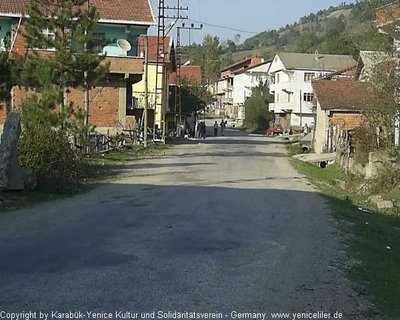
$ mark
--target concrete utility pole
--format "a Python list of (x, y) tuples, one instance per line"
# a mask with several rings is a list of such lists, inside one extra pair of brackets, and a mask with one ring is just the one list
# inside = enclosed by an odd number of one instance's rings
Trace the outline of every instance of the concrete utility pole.
[(144, 118), (144, 147), (147, 148), (147, 139), (148, 119), (148, 108), (149, 104), (148, 89), (148, 60), (149, 62), (148, 55), (149, 48), (148, 41), (148, 37), (146, 34), (145, 39), (145, 99)]
[[(182, 122), (182, 112), (181, 89), (181, 64), (182, 66), (181, 59), (182, 54), (181, 51), (181, 44), (180, 40), (181, 36), (181, 30), (189, 30), (189, 35), (191, 30), (202, 30), (204, 24), (200, 24), (200, 26), (195, 26), (195, 24), (186, 25), (183, 22), (182, 25), (177, 27), (177, 42), (176, 46), (177, 66), (176, 76), (175, 97), (175, 119), (179, 119), (178, 121), (176, 120), (176, 124)], [(190, 36), (189, 39), (189, 49), (191, 45), (190, 40)]]
[[(180, 1), (178, 0), (178, 5), (173, 7), (165, 5), (165, 0), (158, 0), (158, 23), (157, 27), (158, 31), (157, 36), (157, 55), (156, 68), (155, 91), (155, 102), (154, 100), (155, 108), (155, 119), (156, 115), (157, 106), (159, 105), (161, 113), (162, 140), (165, 144), (166, 130), (166, 103), (165, 94), (169, 89), (164, 87), (169, 84), (165, 77), (167, 72), (164, 72), (165, 58), (166, 53), (165, 50), (165, 39), (166, 35), (165, 28), (165, 19), (174, 19), (175, 23), (179, 20), (188, 19), (188, 16), (181, 16), (180, 13), (181, 11), (188, 10), (188, 8), (180, 6)], [(170, 16), (165, 14), (166, 10), (172, 10), (177, 12), (177, 15)], [(160, 103), (158, 103), (159, 95), (161, 96)], [(154, 129), (153, 140), (155, 137), (155, 131)]]

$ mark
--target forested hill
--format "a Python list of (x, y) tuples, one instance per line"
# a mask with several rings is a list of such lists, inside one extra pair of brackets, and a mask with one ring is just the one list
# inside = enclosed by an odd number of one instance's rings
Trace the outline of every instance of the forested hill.
[(269, 59), (278, 51), (305, 53), (312, 53), (317, 52), (327, 54), (348, 54), (356, 56), (360, 50), (367, 50), (386, 51), (389, 45), (388, 36), (379, 33), (375, 25), (376, 9), (386, 4), (393, 2), (393, 0), (362, 0), (349, 4), (345, 2), (338, 6), (319, 11), (300, 18), (299, 22), (284, 26), (277, 30), (270, 30), (263, 32), (240, 43), (240, 34), (236, 35), (235, 39), (220, 41), (219, 37), (208, 35), (204, 38), (202, 44), (194, 44), (182, 52), (183, 60), (190, 60), (193, 65), (201, 65), (204, 83), (209, 83), (220, 77), (220, 69), (248, 57), (256, 55)]
[(317, 50), (322, 53), (341, 54), (352, 54), (358, 50), (381, 50), (385, 45), (385, 37), (378, 34), (374, 25), (375, 15), (376, 9), (385, 4), (393, 2), (393, 0), (365, 0), (350, 4), (345, 2), (336, 7), (332, 6), (327, 9), (316, 12), (303, 17), (297, 22), (283, 26), (278, 30), (268, 30), (245, 40), (243, 44), (239, 45), (235, 48), (230, 47), (225, 50), (229, 55), (228, 51), (233, 49), (233, 60), (239, 60), (242, 55), (250, 51), (267, 57), (277, 51), (299, 52), (303, 53), (314, 52)]

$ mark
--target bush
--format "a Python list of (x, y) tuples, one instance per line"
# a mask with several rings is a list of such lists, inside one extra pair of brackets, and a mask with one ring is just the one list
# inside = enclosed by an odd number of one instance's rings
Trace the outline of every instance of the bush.
[(389, 192), (399, 187), (400, 183), (400, 168), (393, 166), (389, 164), (385, 164), (379, 171), (378, 176), (371, 182), (370, 187), (370, 193), (375, 194), (380, 194), (383, 192)]
[(365, 165), (368, 161), (368, 156), (370, 152), (377, 150), (377, 147), (375, 131), (371, 128), (366, 126), (362, 126), (355, 129), (353, 135), (353, 142), (355, 149), (355, 160), (359, 163)]
[(39, 188), (64, 193), (71, 191), (80, 181), (82, 173), (82, 160), (79, 154), (73, 149), (65, 131), (53, 129), (49, 126), (37, 126), (24, 130), (19, 143), (19, 161), (22, 166), (31, 168), (37, 176)]

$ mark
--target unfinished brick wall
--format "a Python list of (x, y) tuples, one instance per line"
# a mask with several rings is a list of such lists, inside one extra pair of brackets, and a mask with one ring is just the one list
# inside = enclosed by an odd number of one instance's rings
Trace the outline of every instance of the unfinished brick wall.
[[(118, 122), (119, 92), (119, 88), (113, 86), (117, 84), (112, 82), (110, 86), (98, 87), (91, 90), (90, 95), (90, 115), (89, 119), (91, 124), (97, 127), (112, 127), (117, 126)], [(70, 88), (67, 97), (67, 102), (73, 102), (74, 108), (79, 108), (84, 109), (85, 106), (84, 101), (84, 91), (81, 89), (76, 89)], [(13, 101), (15, 110), (19, 110), (23, 101), (31, 94), (36, 93), (29, 89), (14, 87)], [(4, 108), (4, 116), (3, 113), (3, 109), (0, 103), (0, 124), (4, 124), (5, 116), (5, 105)]]
[[(89, 120), (90, 124), (99, 127), (114, 127), (118, 125), (119, 95), (119, 90), (118, 81), (116, 80), (106, 84), (102, 84), (94, 88), (90, 92), (90, 99)], [(83, 89), (70, 89), (67, 98), (67, 102), (73, 102), (74, 109), (75, 108), (85, 109), (85, 94)]]
[(336, 113), (332, 115), (331, 124), (334, 125), (339, 125), (340, 129), (345, 130), (350, 130), (363, 125), (366, 120), (365, 116), (361, 114), (346, 114)]
[(18, 27), (18, 24), (19, 20), (17, 19), (16, 18), (13, 22), (13, 27), (12, 25), (13, 30), (13, 34), (16, 34), (17, 30), (18, 29), (18, 31), (17, 36), (16, 36), (13, 48), (13, 52), (19, 54), (19, 55), (23, 55), (26, 51), (27, 48), (26, 41), (23, 35), (25, 31), (25, 29), (23, 25), (21, 24), (19, 30)]

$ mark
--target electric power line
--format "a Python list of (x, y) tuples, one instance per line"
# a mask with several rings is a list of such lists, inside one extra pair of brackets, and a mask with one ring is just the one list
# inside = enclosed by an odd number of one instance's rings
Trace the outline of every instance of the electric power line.
[(201, 23), (204, 25), (218, 28), (225, 29), (233, 31), (245, 33), (252, 34), (256, 35), (260, 33), (260, 32), (247, 31), (245, 30), (237, 29), (229, 27), (213, 24), (208, 23), (196, 20), (189, 18), (189, 20), (194, 22)]

